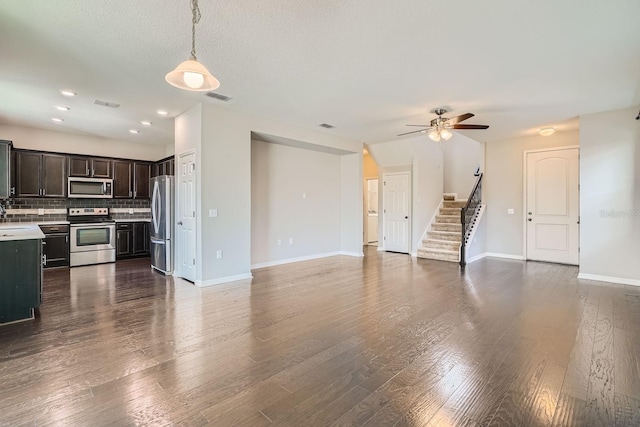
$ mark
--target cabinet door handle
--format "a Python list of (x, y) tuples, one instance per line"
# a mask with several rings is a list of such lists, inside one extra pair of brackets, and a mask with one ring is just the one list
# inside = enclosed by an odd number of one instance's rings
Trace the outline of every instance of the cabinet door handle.
[(89, 168), (90, 167), (86, 166), (86, 174), (88, 177), (89, 173)]
[(47, 258), (46, 254), (44, 254), (42, 259), (42, 263), (45, 267), (47, 264)]

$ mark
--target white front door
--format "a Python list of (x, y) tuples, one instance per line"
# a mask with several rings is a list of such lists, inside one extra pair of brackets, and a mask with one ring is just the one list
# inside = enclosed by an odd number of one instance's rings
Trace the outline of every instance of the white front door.
[(384, 190), (383, 195), (383, 227), (384, 235), (383, 246), (386, 251), (409, 253), (410, 249), (410, 229), (409, 225), (410, 197), (410, 178), (411, 176), (409, 172), (404, 172), (400, 173), (390, 173), (383, 176), (383, 186)]
[(180, 277), (192, 281), (196, 281), (196, 188), (195, 153), (191, 152), (179, 156), (177, 170), (178, 180), (177, 235), (176, 260), (177, 272)]
[(577, 265), (579, 260), (579, 149), (574, 148), (526, 153), (526, 159), (526, 239), (526, 259)]

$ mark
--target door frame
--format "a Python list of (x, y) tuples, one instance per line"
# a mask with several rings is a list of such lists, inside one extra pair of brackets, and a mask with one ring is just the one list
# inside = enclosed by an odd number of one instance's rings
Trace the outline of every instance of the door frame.
[[(580, 145), (572, 145), (568, 146), (551, 147), (542, 149), (527, 150), (523, 151), (523, 178), (522, 183), (523, 187), (522, 198), (522, 222), (523, 232), (523, 260), (528, 261), (527, 244), (527, 218), (526, 214), (527, 208), (527, 200), (528, 168), (527, 155), (530, 153), (534, 153), (558, 151), (573, 149), (578, 149), (578, 160), (580, 155)], [(580, 224), (578, 224), (578, 248), (580, 248)], [(578, 195), (578, 212), (580, 216), (580, 189)], [(580, 162), (578, 161), (578, 182), (580, 182), (579, 178), (580, 176)], [(578, 257), (578, 262), (580, 262), (580, 257)]]
[[(379, 245), (377, 250), (387, 251), (386, 242), (387, 244), (386, 237), (387, 232), (386, 227), (386, 205), (387, 201), (385, 196), (386, 194), (385, 185), (386, 177), (396, 175), (408, 175), (408, 213), (409, 217), (407, 227), (408, 256), (412, 253), (412, 249), (413, 243), (411, 238), (412, 234), (413, 211), (412, 210), (412, 189), (413, 185), (412, 178), (413, 178), (411, 169), (406, 171), (394, 172), (387, 172), (382, 174), (382, 217), (383, 245), (380, 245), (380, 238), (378, 241)], [(380, 211), (378, 217), (380, 222)], [(378, 195), (380, 201), (380, 192)]]
[[(377, 184), (378, 204), (376, 207), (378, 222), (380, 217), (380, 195), (379, 191), (380, 187), (380, 179), (377, 175), (376, 177), (365, 177), (364, 180), (363, 203), (363, 246), (369, 245), (368, 214), (369, 200), (368, 187), (369, 181), (374, 180), (378, 180)], [(377, 246), (379, 246), (379, 224), (377, 224), (376, 228), (378, 232), (378, 237)]]
[[(173, 275), (190, 281), (193, 279), (194, 283), (196, 278), (185, 278), (183, 273), (180, 268), (180, 265), (177, 254), (181, 252), (177, 250), (180, 247), (181, 233), (178, 232), (178, 226), (180, 210), (179, 205), (179, 197), (178, 192), (181, 187), (181, 174), (182, 158), (189, 155), (194, 154), (194, 165), (197, 160), (197, 154), (195, 149), (191, 149), (175, 154), (176, 161), (174, 171), (175, 182), (174, 185), (174, 216), (173, 221), (174, 237), (174, 241), (172, 246), (173, 256), (174, 271)], [(197, 170), (194, 179), (195, 177), (195, 187), (196, 185), (195, 198), (199, 197), (198, 190)], [(196, 239), (198, 235), (197, 220), (196, 216), (195, 229)], [(196, 240), (196, 265), (193, 267), (196, 268), (198, 256), (197, 252), (198, 244)], [(198, 205), (197, 204), (197, 200), (193, 201)]]

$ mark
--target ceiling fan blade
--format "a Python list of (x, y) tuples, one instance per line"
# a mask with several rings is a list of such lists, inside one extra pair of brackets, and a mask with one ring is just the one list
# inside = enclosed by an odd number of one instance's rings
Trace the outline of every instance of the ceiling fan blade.
[(431, 125), (421, 124), (423, 125), (408, 124), (405, 126), (414, 126), (419, 127), (423, 127), (427, 128), (432, 126)]
[(461, 115), (447, 119), (445, 119), (447, 124), (456, 124), (475, 116), (471, 113), (466, 113)]
[(424, 129), (416, 131), (415, 131), (404, 133), (403, 133), (396, 136), (402, 136), (417, 133), (427, 133), (425, 132), (429, 129)]
[(487, 129), (490, 127), (487, 125), (480, 125), (462, 124), (455, 124), (452, 129), (458, 129), (463, 130), (468, 129), (466, 130), (475, 129), (481, 130), (483, 129)]

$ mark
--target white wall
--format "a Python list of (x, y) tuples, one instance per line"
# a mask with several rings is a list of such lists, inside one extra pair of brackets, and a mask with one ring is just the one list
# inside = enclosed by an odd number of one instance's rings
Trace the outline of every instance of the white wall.
[[(341, 247), (344, 251), (361, 250), (362, 238), (362, 143), (334, 136), (329, 133), (312, 130), (222, 108), (209, 104), (201, 104), (202, 113), (200, 122), (202, 142), (197, 154), (201, 166), (199, 176), (201, 187), (198, 193), (200, 201), (197, 239), (201, 241), (201, 260), (196, 285), (207, 285), (250, 277), (251, 255), (251, 133), (274, 135), (292, 140), (357, 154), (353, 156), (348, 154), (341, 157), (341, 202), (348, 199), (350, 204), (343, 203), (337, 208), (341, 213), (340, 221)], [(176, 120), (176, 142), (182, 138), (177, 135), (186, 131)], [(218, 209), (218, 218), (208, 218), (208, 211), (213, 208)], [(223, 250), (223, 259), (216, 259), (216, 250)], [(176, 154), (180, 153), (180, 146), (176, 143)]]
[(471, 139), (454, 131), (454, 136), (448, 141), (441, 141), (442, 150), (443, 152), (444, 193), (456, 193), (459, 200), (467, 199), (470, 194), (477, 179), (474, 175), (475, 170), (479, 167), (481, 171), (484, 171), (484, 143)]
[(336, 155), (254, 140), (251, 145), (251, 224), (251, 265), (339, 251), (341, 235), (340, 210), (335, 208), (341, 204), (341, 157)]
[(90, 135), (86, 135), (41, 129), (0, 124), (0, 139), (11, 140), (16, 148), (77, 154), (81, 154), (110, 157), (119, 157), (132, 159), (156, 161), (167, 156), (165, 146), (161, 145), (134, 143), (126, 141), (109, 139)]
[(638, 113), (639, 107), (593, 114), (580, 117), (580, 183), (581, 187), (580, 204), (580, 277), (609, 279), (615, 281), (640, 285), (640, 201), (640, 122), (634, 119)]
[(438, 209), (443, 197), (443, 156), (442, 151), (438, 145), (430, 140), (425, 141), (424, 137), (412, 138), (413, 158), (413, 190), (412, 253), (416, 253), (421, 243), (421, 239), (429, 225), (432, 218)]
[[(483, 179), (483, 201), (487, 206), (484, 219), (487, 223), (487, 252), (523, 257), (523, 152), (529, 150), (579, 145), (579, 136), (577, 131), (557, 133), (549, 137), (535, 136), (488, 142), (486, 146), (485, 158), (486, 170)], [(507, 215), (508, 208), (514, 209), (515, 215)]]

